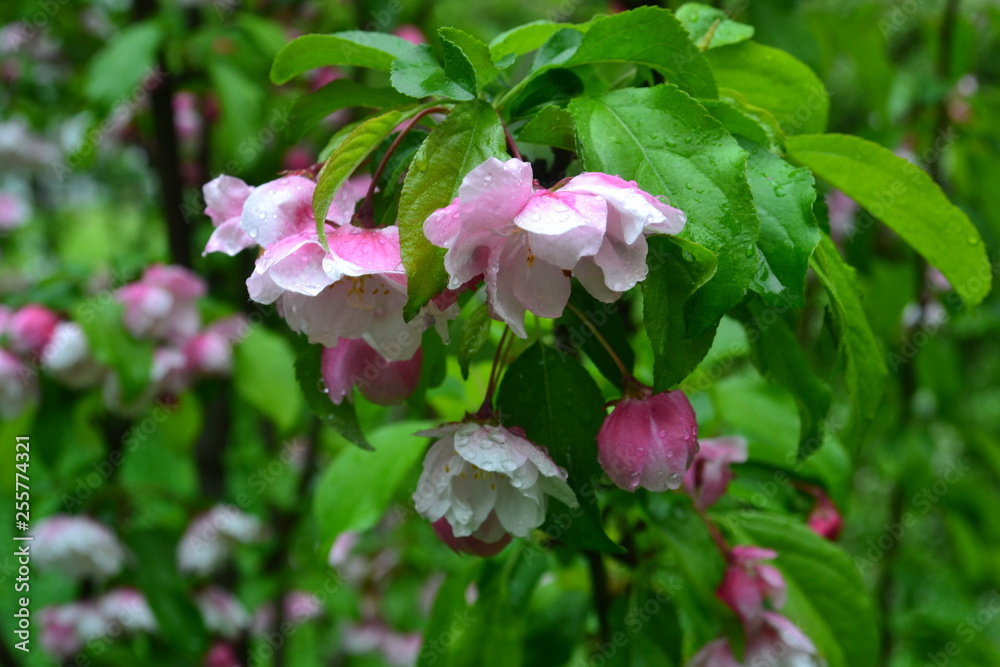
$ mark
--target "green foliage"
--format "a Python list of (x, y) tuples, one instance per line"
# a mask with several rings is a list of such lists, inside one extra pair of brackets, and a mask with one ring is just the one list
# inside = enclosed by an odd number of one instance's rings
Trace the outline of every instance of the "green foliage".
[(253, 328), (234, 352), (234, 377), (235, 389), (240, 396), (266, 416), (282, 431), (290, 431), (301, 418), (304, 403), (295, 374), (295, 355), (291, 347), (281, 336), (259, 326)]
[(143, 395), (149, 382), (154, 348), (150, 342), (137, 340), (128, 332), (123, 323), (123, 306), (111, 300), (108, 294), (79, 304), (73, 317), (85, 334), (91, 350), (97, 360), (111, 368), (118, 382), (122, 401), (126, 406), (135, 402)]
[(369, 68), (388, 72), (397, 58), (405, 60), (416, 57), (418, 50), (413, 44), (396, 36), (370, 32), (349, 31), (328, 35), (305, 35), (289, 42), (276, 56), (271, 69), (271, 80), (275, 83), (284, 83), (309, 70), (329, 66), (353, 66)]
[(754, 34), (754, 27), (731, 20), (725, 12), (710, 6), (700, 3), (691, 2), (683, 4), (676, 12), (676, 17), (688, 32), (691, 38), (702, 50), (724, 46), (741, 42), (752, 38)]
[(295, 363), (296, 380), (308, 406), (314, 415), (326, 425), (333, 429), (345, 439), (362, 449), (371, 450), (372, 448), (361, 429), (353, 403), (346, 397), (340, 405), (334, 404), (325, 385), (321, 374), (322, 346), (311, 345), (299, 355)]
[(147, 79), (157, 80), (163, 76), (155, 70), (157, 53), (164, 37), (162, 27), (154, 21), (145, 21), (123, 30), (98, 53), (94, 57), (89, 66), (85, 87), (86, 97), (106, 109), (124, 103), (141, 92), (136, 90)]

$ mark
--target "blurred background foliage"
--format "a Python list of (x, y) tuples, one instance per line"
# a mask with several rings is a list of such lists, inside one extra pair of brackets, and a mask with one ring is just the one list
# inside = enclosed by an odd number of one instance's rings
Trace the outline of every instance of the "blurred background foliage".
[[(354, 29), (389, 31), (412, 25), (431, 37), (441, 26), (456, 26), (488, 41), (502, 31), (531, 20), (579, 21), (637, 4), (588, 0), (393, 0), (378, 2), (79, 0), (41, 0), (0, 5), (0, 192), (20, 202), (29, 222), (0, 238), (0, 299), (12, 308), (33, 301), (68, 311), (80, 297), (118, 288), (155, 261), (190, 265), (210, 280), (209, 313), (247, 312), (273, 321), (273, 313), (250, 308), (243, 284), (253, 259), (198, 255), (213, 228), (202, 214), (201, 184), (223, 172), (257, 184), (314, 162), (334, 130), (352, 121), (349, 111), (305, 129), (292, 101), (317, 80), (276, 87), (267, 83), (271, 59), (296, 34)], [(874, 428), (860, 441), (833, 441), (801, 467), (782, 456), (795, 448), (799, 422), (791, 397), (754, 371), (745, 334), (735, 321), (727, 320), (703, 369), (726, 368), (722, 375), (699, 371), (686, 382), (706, 433), (739, 432), (751, 439), (751, 462), (741, 468), (731, 494), (750, 504), (810, 511), (788, 488), (772, 487), (776, 468), (789, 468), (795, 478), (823, 485), (846, 514), (842, 544), (858, 566), (879, 610), (883, 666), (902, 667), (931, 664), (1000, 665), (1000, 620), (983, 613), (1000, 588), (1000, 301), (995, 293), (969, 313), (893, 233), (830, 192), (830, 228), (862, 279), (869, 318), (885, 349), (891, 379)], [(305, 460), (285, 461), (281, 454), (292, 439), (313, 443), (320, 470), (347, 446), (332, 430), (310, 427), (292, 369), (297, 341), (280, 326), (256, 329), (237, 351), (233, 382), (205, 382), (157, 423), (107, 484), (86, 482), (106, 456), (105, 441), (120, 425), (102, 412), (97, 398), (73, 400), (48, 385), (42, 412), (0, 427), (4, 443), (31, 423), (33, 512), (38, 516), (66, 510), (67, 497), (118, 527), (137, 554), (139, 571), (155, 571), (156, 544), (172, 549), (189, 518), (213, 500), (227, 500), (270, 521), (270, 540), (242, 550), (227, 578), (250, 609), (289, 587), (321, 591), (332, 572), (314, 546), (311, 517)], [(828, 131), (861, 135), (920, 162), (981, 230), (995, 268), (1000, 247), (1000, 120), (1000, 5), (993, 0), (736, 0), (712, 3), (755, 27), (755, 40), (789, 51), (816, 71), (832, 96)], [(430, 593), (441, 572), (485, 568), (448, 553), (423, 522), (392, 511), (353, 522), (351, 529), (374, 527), (354, 549), (367, 570), (338, 580), (322, 622), (311, 623), (290, 638), (285, 664), (318, 665), (317, 655), (338, 655), (336, 665), (380, 665), (391, 659), (375, 651), (345, 652), (343, 636), (374, 619), (400, 636), (425, 630)], [(583, 609), (589, 588), (585, 567), (557, 547), (541, 555), (549, 573), (523, 606), (527, 665), (560, 665), (581, 657), (579, 639), (595, 621)], [(162, 638), (112, 644), (97, 664), (161, 664)], [(456, 372), (430, 400), (440, 415), (458, 417), (468, 406)], [(74, 597), (67, 579), (36, 574), (35, 608)], [(388, 417), (385, 409), (364, 405), (359, 410), (373, 442), (398, 440), (401, 431), (374, 430)], [(426, 402), (419, 398), (390, 416), (415, 420), (427, 416)], [(406, 508), (418, 471), (410, 466), (395, 501)], [(11, 570), (3, 568), (3, 617), (9, 618)], [(473, 363), (472, 382), (484, 387), (489, 362)], [(536, 581), (541, 570), (503, 574), (513, 581)], [(346, 71), (343, 75), (370, 84), (384, 74)], [(184, 586), (166, 567), (160, 587)], [(17, 42), (25, 24), (39, 28), (28, 41)], [(4, 456), (3, 496), (13, 491)], [(36, 651), (25, 664), (50, 664)], [(640, 347), (639, 372), (652, 364)], [(612, 493), (609, 501), (627, 506), (631, 499)], [(205, 632), (179, 621), (177, 632)], [(11, 530), (5, 503), (1, 531)], [(222, 455), (222, 478), (211, 477)]]

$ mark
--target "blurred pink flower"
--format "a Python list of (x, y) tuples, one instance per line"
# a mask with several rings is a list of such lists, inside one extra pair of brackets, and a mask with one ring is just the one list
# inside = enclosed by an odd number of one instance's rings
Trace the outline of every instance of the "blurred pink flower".
[(393, 34), (416, 45), (428, 43), (426, 37), (420, 28), (411, 24), (402, 24), (393, 31)]
[(807, 521), (809, 528), (822, 537), (832, 541), (837, 540), (843, 528), (843, 519), (835, 504), (821, 489), (815, 489), (813, 493), (817, 499), (817, 503), (810, 513)]
[(195, 334), (200, 326), (200, 316), (196, 301), (207, 292), (203, 279), (186, 268), (178, 266), (154, 265), (147, 269), (140, 280), (125, 286), (118, 290), (115, 297), (124, 305), (124, 322), (129, 331), (138, 338), (150, 338), (174, 341), (182, 341)]
[(207, 576), (220, 567), (230, 556), (235, 545), (260, 541), (264, 535), (264, 529), (259, 519), (240, 510), (234, 505), (218, 505), (191, 521), (177, 548), (178, 569), (182, 572), (203, 576)]
[(225, 639), (234, 639), (249, 628), (251, 623), (251, 617), (242, 604), (232, 593), (218, 586), (210, 586), (201, 590), (194, 595), (194, 602), (202, 616), (203, 621), (207, 630)]
[(40, 569), (58, 571), (76, 580), (91, 579), (104, 580), (116, 575), (122, 568), (126, 559), (126, 552), (116, 536), (107, 526), (87, 517), (56, 514), (34, 524), (32, 549), (34, 562)]
[(38, 357), (50, 340), (60, 320), (59, 316), (51, 310), (39, 304), (28, 304), (12, 314), (6, 325), (6, 331), (10, 347), (15, 353), (31, 357)]
[(42, 351), (41, 360), (42, 368), (65, 385), (74, 388), (83, 388), (97, 385), (106, 371), (92, 356), (87, 338), (81, 328), (75, 322), (63, 321), (56, 326), (48, 343)]
[(0, 192), (0, 231), (11, 230), (21, 227), (28, 222), (31, 214), (31, 210), (27, 201), (21, 197), (10, 192)]
[(783, 608), (786, 597), (786, 589), (783, 577), (775, 567), (761, 562), (776, 558), (778, 554), (773, 550), (752, 546), (741, 545), (733, 548), (730, 555), (730, 563), (718, 591), (718, 597), (737, 613), (749, 633), (756, 631), (765, 613), (764, 602), (769, 601), (774, 609)]
[(747, 443), (744, 438), (736, 436), (711, 439), (703, 439), (699, 441), (699, 450), (684, 479), (684, 489), (694, 500), (696, 505), (703, 509), (709, 507), (725, 494), (727, 487), (733, 476), (730, 466), (735, 463), (745, 463), (748, 455)]

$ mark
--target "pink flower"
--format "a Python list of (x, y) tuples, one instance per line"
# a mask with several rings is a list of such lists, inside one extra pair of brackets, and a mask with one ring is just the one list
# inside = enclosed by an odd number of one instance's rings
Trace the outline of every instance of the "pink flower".
[(707, 645), (692, 658), (688, 667), (740, 667), (744, 665), (748, 667), (822, 667), (827, 664), (819, 655), (813, 642), (796, 626), (788, 618), (773, 612), (765, 612), (759, 630), (748, 635), (742, 664), (736, 661), (727, 639), (715, 640)]
[(422, 351), (418, 349), (411, 359), (404, 361), (389, 361), (362, 339), (345, 339), (341, 338), (335, 347), (324, 349), (322, 356), (322, 376), (331, 401), (339, 406), (345, 397), (351, 401), (353, 387), (357, 386), (362, 395), (368, 400), (379, 405), (392, 405), (400, 403), (413, 393), (419, 383), (422, 365)]
[[(293, 625), (298, 625), (318, 617), (322, 614), (322, 605), (320, 601), (314, 594), (299, 590), (291, 590), (283, 597), (283, 622)], [(264, 634), (271, 632), (276, 620), (274, 604), (269, 602), (258, 607), (253, 616), (252, 631), (258, 634)]]
[(251, 617), (243, 605), (232, 593), (218, 586), (210, 586), (194, 594), (194, 602), (202, 616), (204, 624), (207, 630), (226, 639), (234, 639), (250, 627)]
[(393, 32), (394, 35), (414, 44), (423, 44), (427, 43), (426, 37), (421, 29), (414, 25), (410, 24), (403, 24), (396, 28)]
[(35, 564), (41, 569), (58, 571), (76, 580), (91, 578), (102, 580), (112, 577), (122, 569), (126, 558), (126, 552), (114, 534), (104, 525), (86, 517), (58, 514), (37, 523), (33, 531), (33, 552)]
[(198, 137), (202, 127), (203, 121), (198, 109), (198, 97), (189, 91), (180, 91), (173, 96), (172, 104), (174, 112), (174, 121), (178, 137), (182, 142), (189, 143), (194, 142)]
[(203, 186), (203, 194), (206, 204), (205, 214), (211, 218), (215, 230), (209, 240), (203, 253), (218, 252), (233, 256), (245, 248), (252, 247), (255, 243), (240, 225), (240, 221), (244, 205), (254, 188), (240, 179), (225, 175), (220, 175)]
[(12, 230), (20, 227), (27, 223), (31, 213), (30, 207), (26, 200), (16, 194), (9, 192), (0, 192), (0, 231)]
[(199, 374), (219, 376), (228, 374), (232, 368), (233, 358), (233, 342), (242, 339), (242, 333), (246, 326), (246, 319), (237, 316), (219, 320), (187, 341), (183, 349), (188, 371)]
[(97, 384), (104, 373), (104, 368), (92, 357), (86, 337), (81, 328), (74, 322), (64, 321), (57, 325), (48, 343), (42, 352), (41, 361), (43, 369), (71, 388), (84, 388)]
[(345, 531), (337, 536), (332, 545), (328, 557), (328, 562), (331, 567), (339, 568), (347, 564), (349, 560), (350, 556), (360, 537), (359, 533), (352, 531)]
[(342, 643), (345, 651), (351, 655), (363, 654), (378, 651), (386, 664), (392, 667), (405, 667), (416, 663), (423, 637), (418, 633), (403, 633), (395, 632), (380, 621), (366, 621), (361, 623), (349, 625), (344, 628)]
[(238, 658), (235, 648), (229, 642), (216, 641), (210, 648), (204, 659), (203, 667), (243, 667), (244, 663)]
[(0, 417), (12, 420), (21, 415), (28, 406), (37, 401), (39, 392), (37, 375), (17, 357), (0, 347)]
[(424, 436), (440, 438), (428, 451), (414, 497), (416, 511), (433, 523), (445, 518), (450, 527), (453, 538), (472, 537), (491, 544), (507, 539), (507, 533), (524, 538), (544, 522), (549, 494), (571, 507), (577, 507), (575, 496), (565, 481), (567, 472), (556, 465), (546, 453), (519, 433), (503, 427), (473, 423), (454, 423), (417, 433)]
[(80, 631), (80, 626), (84, 619), (95, 612), (91, 605), (78, 603), (44, 607), (39, 613), (41, 624), (40, 643), (43, 650), (61, 661), (67, 660), (84, 648), (85, 638)]
[[(512, 540), (510, 534), (505, 532), (501, 538), (494, 542), (487, 542), (473, 536), (461, 537), (456, 537), (447, 519), (442, 518), (433, 523), (432, 527), (439, 538), (443, 542), (456, 553), (465, 553), (481, 557), (491, 557), (500, 553)], [(495, 514), (491, 514), (487, 521), (497, 521)], [(485, 532), (491, 532), (496, 527), (488, 527)]]
[(631, 492), (640, 487), (656, 492), (679, 488), (694, 456), (698, 452), (697, 423), (694, 411), (687, 397), (680, 391), (670, 391), (653, 394), (646, 388), (641, 398), (624, 397), (605, 420), (597, 436), (599, 462), (618, 487)]
[(718, 591), (718, 596), (741, 618), (748, 633), (755, 631), (760, 624), (765, 612), (764, 601), (769, 601), (774, 609), (779, 609), (784, 606), (786, 595), (784, 579), (777, 569), (760, 561), (777, 558), (776, 551), (758, 547), (741, 545), (733, 548), (730, 555), (730, 563)]
[(141, 279), (118, 290), (116, 297), (124, 305), (124, 323), (135, 337), (179, 341), (194, 335), (200, 327), (200, 316), (197, 306), (197, 299), (205, 294), (206, 286), (201, 278), (184, 267), (176, 266), (155, 265), (146, 270)]
[(263, 538), (263, 526), (257, 518), (241, 511), (233, 505), (218, 505), (192, 520), (180, 541), (177, 552), (178, 568), (181, 572), (207, 576), (220, 567), (230, 556), (235, 544), (257, 542)]
[(101, 616), (111, 624), (120, 624), (125, 631), (134, 632), (154, 632), (157, 628), (156, 620), (144, 595), (138, 590), (131, 588), (118, 588), (107, 592), (96, 601), (96, 607)]
[(835, 504), (826, 494), (819, 489), (815, 489), (814, 494), (817, 498), (817, 502), (810, 514), (807, 521), (809, 528), (825, 539), (833, 541), (837, 540), (843, 528), (843, 519)]
[(684, 479), (685, 490), (694, 500), (696, 505), (703, 509), (709, 507), (721, 498), (733, 476), (730, 464), (747, 462), (747, 441), (741, 436), (699, 440), (700, 449)]
[(524, 317), (526, 310), (543, 317), (560, 317), (570, 295), (569, 271), (597, 298), (611, 302), (646, 276), (646, 233), (678, 233), (684, 226), (684, 215), (618, 177), (597, 173), (586, 173), (575, 177), (560, 189), (552, 191), (534, 186), (530, 164), (515, 158), (504, 162), (492, 157), (465, 176), (456, 199), (446, 207), (434, 212), (424, 223), (424, 232), (430, 243), (447, 249), (445, 267), (449, 274), (449, 288), (455, 289), (483, 274), (493, 315), (508, 324), (518, 336), (525, 337)]
[(6, 328), (10, 346), (15, 353), (27, 356), (36, 357), (40, 355), (52, 336), (55, 329), (59, 322), (59, 316), (49, 309), (39, 304), (29, 304), (16, 311), (10, 318)]

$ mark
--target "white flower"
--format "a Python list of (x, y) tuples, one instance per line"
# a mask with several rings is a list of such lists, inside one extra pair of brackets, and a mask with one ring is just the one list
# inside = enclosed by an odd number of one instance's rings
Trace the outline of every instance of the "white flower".
[(89, 518), (65, 515), (55, 515), (40, 522), (34, 530), (33, 553), (35, 562), (41, 569), (58, 570), (77, 580), (91, 578), (103, 580), (115, 575), (122, 569), (127, 554), (114, 534), (105, 526)]
[(97, 600), (97, 608), (101, 616), (110, 624), (120, 624), (124, 630), (132, 632), (154, 632), (157, 628), (157, 623), (145, 597), (140, 591), (130, 588), (118, 588), (107, 592)]
[(548, 494), (570, 506), (578, 506), (574, 494), (565, 481), (567, 474), (541, 449), (520, 435), (504, 427), (466, 423), (450, 424), (416, 434), (441, 438), (429, 449), (414, 498), (417, 512), (432, 522), (445, 518), (457, 538), (473, 536), (488, 543), (498, 542), (508, 533), (525, 538), (545, 520)]
[(218, 505), (192, 521), (179, 543), (177, 555), (179, 571), (206, 576), (223, 564), (229, 557), (235, 544), (260, 541), (263, 532), (260, 520), (241, 511), (232, 505)]
[(250, 626), (251, 617), (240, 601), (231, 593), (217, 586), (211, 586), (195, 594), (194, 601), (202, 616), (206, 629), (227, 639), (233, 639)]
[(64, 321), (56, 325), (51, 338), (43, 350), (41, 361), (44, 368), (65, 384), (73, 388), (83, 388), (96, 384), (104, 370), (92, 357), (86, 337), (79, 325), (74, 322)]

